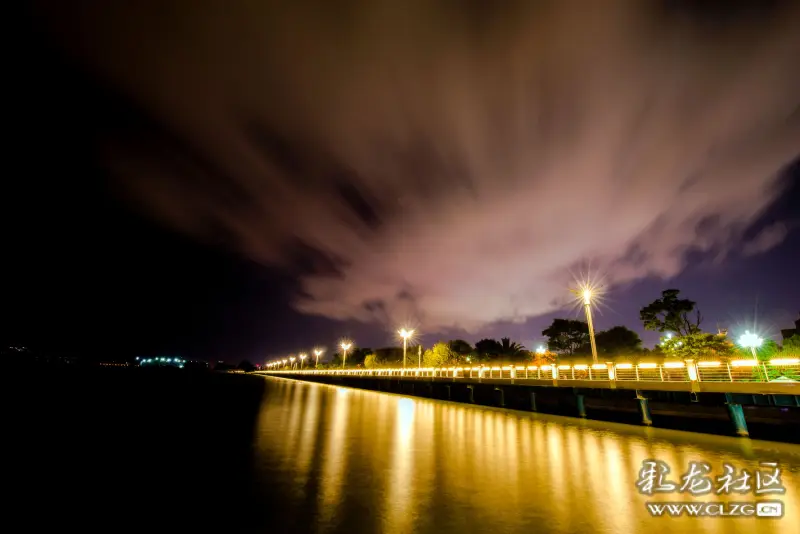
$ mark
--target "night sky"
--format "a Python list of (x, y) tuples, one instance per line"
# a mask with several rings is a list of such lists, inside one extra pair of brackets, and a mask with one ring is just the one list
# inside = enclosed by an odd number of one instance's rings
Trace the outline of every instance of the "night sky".
[(776, 339), (800, 314), (800, 8), (795, 2), (706, 2), (700, 12), (688, 2), (607, 2), (601, 11), (577, 2), (454, 2), (369, 0), (341, 2), (237, 2), (149, 1), (114, 3), (87, 1), (29, 3), (9, 16), (16, 45), (6, 104), (6, 167), (0, 190), (0, 342), (47, 350), (115, 356), (177, 354), (190, 358), (257, 361), (349, 337), (362, 347), (396, 344), (394, 330), (403, 323), (417, 327), (426, 345), (441, 339), (509, 336), (533, 348), (553, 316), (578, 316), (567, 291), (575, 277), (588, 272), (608, 286), (595, 328), (624, 324), (639, 331), (649, 346), (656, 336), (641, 329), (637, 310), (673, 286), (698, 303), (708, 330), (754, 328)]

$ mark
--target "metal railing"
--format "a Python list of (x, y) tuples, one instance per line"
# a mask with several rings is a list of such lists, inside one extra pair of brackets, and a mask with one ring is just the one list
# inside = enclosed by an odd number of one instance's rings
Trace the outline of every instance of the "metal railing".
[(260, 372), (270, 374), (297, 374), (343, 376), (474, 379), (543, 380), (575, 381), (579, 380), (594, 381), (692, 382), (800, 382), (800, 358), (786, 358), (767, 361), (745, 360), (732, 360), (728, 361), (706, 360), (665, 361), (661, 363), (641, 362), (636, 364), (623, 362), (616, 363), (576, 364), (450, 366), (446, 367), (355, 369), (267, 369)]

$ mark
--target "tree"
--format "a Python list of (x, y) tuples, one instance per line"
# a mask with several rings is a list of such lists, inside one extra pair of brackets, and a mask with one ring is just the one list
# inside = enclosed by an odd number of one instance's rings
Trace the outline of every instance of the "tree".
[(374, 352), (367, 355), (364, 360), (364, 367), (368, 369), (372, 369), (378, 367), (379, 363), (376, 355)]
[(556, 353), (549, 351), (542, 353), (531, 351), (527, 353), (527, 359), (531, 364), (536, 365), (547, 365), (557, 363), (558, 359), (558, 355)]
[[(659, 332), (672, 331), (680, 336), (684, 336), (700, 332), (699, 326), (702, 321), (701, 311), (695, 309), (696, 303), (690, 300), (678, 298), (679, 290), (675, 289), (667, 289), (662, 292), (662, 297), (654, 301), (640, 310), (640, 317), (645, 329)], [(694, 321), (688, 317), (694, 311), (696, 315)]]
[(642, 342), (637, 333), (624, 326), (615, 326), (607, 330), (596, 333), (596, 342), (598, 353), (610, 356), (635, 354), (641, 352), (642, 348)]
[(563, 319), (556, 318), (548, 328), (542, 331), (542, 335), (548, 336), (548, 350), (560, 354), (573, 356), (577, 353), (585, 351), (589, 341), (589, 332), (587, 323), (579, 320)]
[(782, 350), (785, 355), (790, 356), (796, 356), (800, 355), (800, 334), (796, 334), (784, 340)]
[(448, 345), (451, 351), (457, 354), (465, 357), (473, 354), (474, 350), (472, 346), (467, 342), (460, 339), (448, 341)]
[(247, 360), (243, 360), (238, 364), (238, 369), (242, 370), (246, 372), (251, 372), (255, 370), (255, 366), (249, 361)]
[(732, 356), (736, 354), (736, 348), (725, 335), (721, 335), (701, 332), (691, 334), (667, 339), (661, 342), (661, 348), (666, 357), (671, 358), (685, 359), (690, 358), (696, 359), (707, 358), (724, 358)]
[(437, 342), (432, 348), (425, 351), (423, 355), (423, 365), (426, 367), (441, 367), (451, 364), (457, 358), (457, 354), (451, 350), (448, 343), (442, 342)]
[(526, 348), (517, 342), (512, 342), (509, 337), (501, 338), (501, 353), (504, 358), (511, 361), (523, 360), (527, 354)]
[(487, 358), (497, 357), (504, 351), (501, 343), (494, 339), (482, 339), (475, 344), (475, 349), (479, 356)]
[(383, 347), (374, 351), (376, 355), (377, 360), (381, 362), (383, 365), (394, 366), (402, 365), (403, 357), (403, 351), (402, 347)]

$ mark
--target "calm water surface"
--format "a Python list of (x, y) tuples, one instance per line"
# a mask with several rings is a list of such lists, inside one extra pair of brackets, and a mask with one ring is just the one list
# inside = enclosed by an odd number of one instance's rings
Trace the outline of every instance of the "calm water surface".
[[(257, 479), (269, 485), (270, 507), (279, 511), (272, 524), (276, 531), (365, 533), (534, 532), (701, 532), (800, 533), (800, 446), (648, 428), (479, 407), (265, 377), (267, 388), (255, 431), (254, 462)], [(650, 497), (639, 494), (635, 486), (643, 459), (665, 460), (678, 478), (692, 460), (710, 462), (715, 476), (722, 474), (723, 461), (740, 468), (757, 469), (759, 461), (778, 461), (782, 468), (784, 518), (777, 520), (746, 518), (652, 518), (646, 510), (645, 501), (692, 500), (717, 500), (713, 497), (671, 496)], [(755, 500), (752, 494), (732, 500)]]

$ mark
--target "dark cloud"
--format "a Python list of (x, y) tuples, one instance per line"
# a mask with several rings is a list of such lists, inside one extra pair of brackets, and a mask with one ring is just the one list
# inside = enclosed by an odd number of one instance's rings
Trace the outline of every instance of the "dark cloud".
[(688, 4), (631, 1), (471, 2), (416, 0), (382, 0), (200, 3), (158, 0), (129, 3), (86, 2), (84, 7), (49, 5), (50, 27), (76, 55), (142, 106), (178, 140), (182, 155), (118, 145), (111, 160), (133, 196), (173, 226), (202, 237), (212, 233), (258, 262), (296, 269), (297, 250), (309, 250), (297, 310), (329, 317), (389, 321), (413, 315), (427, 329), (454, 327), (473, 329), (494, 321), (514, 321), (550, 311), (562, 301), (571, 268), (589, 260), (613, 285), (652, 276), (669, 277), (681, 272), (688, 250), (723, 252), (739, 245), (746, 228), (777, 198), (779, 171), (800, 152), (800, 34), (796, 30), (798, 6), (792, 3), (715, 18), (719, 3), (698, 13)]

